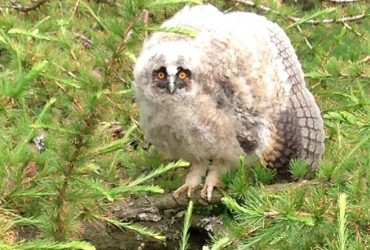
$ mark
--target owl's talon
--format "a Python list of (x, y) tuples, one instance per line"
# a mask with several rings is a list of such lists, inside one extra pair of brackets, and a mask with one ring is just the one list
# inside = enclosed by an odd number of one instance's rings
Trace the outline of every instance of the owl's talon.
[(188, 189), (188, 193), (187, 191), (188, 198), (191, 198), (193, 192), (193, 188), (189, 186)]
[(206, 201), (211, 201), (212, 195), (213, 190), (215, 186), (211, 185), (205, 185), (201, 192), (201, 196), (202, 198), (208, 200)]
[(188, 192), (187, 193), (188, 198), (191, 198), (192, 194), (196, 188), (197, 187), (199, 186), (201, 182), (201, 178), (203, 174), (202, 171), (204, 170), (201, 168), (195, 168), (195, 172), (194, 170), (189, 172), (185, 180), (185, 183), (177, 189), (174, 191), (173, 195), (175, 199), (178, 199), (180, 194), (184, 192)]
[(203, 188), (201, 191), (201, 197), (206, 200), (209, 201), (211, 201), (212, 195), (212, 193), (215, 187), (222, 187), (223, 185), (223, 183), (219, 181), (218, 177), (217, 172), (211, 172), (207, 177)]
[(185, 191), (187, 187), (183, 185), (181, 186), (173, 192), (173, 197), (176, 199), (178, 199), (180, 194), (184, 192)]
[(181, 193), (183, 193), (187, 191), (187, 194), (188, 198), (191, 198), (192, 194), (194, 190), (194, 187), (191, 186), (185, 183), (173, 192), (173, 197), (176, 199), (178, 199)]

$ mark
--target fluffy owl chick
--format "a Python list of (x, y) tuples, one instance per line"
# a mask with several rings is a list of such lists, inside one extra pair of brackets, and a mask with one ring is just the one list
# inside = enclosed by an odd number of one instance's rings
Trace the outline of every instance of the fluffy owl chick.
[(312, 172), (318, 165), (324, 150), (323, 142), (324, 138), (323, 124), (320, 112), (311, 93), (306, 88), (301, 67), (289, 40), (283, 30), (263, 17), (250, 13), (238, 12), (223, 14), (210, 4), (192, 7), (186, 7), (162, 25), (166, 27), (190, 28), (197, 34), (193, 37), (179, 34), (158, 32), (153, 34), (145, 43), (134, 70), (136, 99), (139, 109), (141, 125), (146, 139), (169, 159), (184, 159), (192, 163), (184, 184), (174, 192), (175, 197), (186, 190), (189, 195), (202, 181), (202, 177), (207, 176), (201, 193), (203, 197), (210, 199), (214, 188), (222, 184), (219, 180), (220, 174), (238, 163), (239, 156), (244, 154), (251, 162), (255, 155), (268, 166), (276, 169), (283, 176), (288, 174), (288, 164), (291, 159), (299, 158), (307, 161)]

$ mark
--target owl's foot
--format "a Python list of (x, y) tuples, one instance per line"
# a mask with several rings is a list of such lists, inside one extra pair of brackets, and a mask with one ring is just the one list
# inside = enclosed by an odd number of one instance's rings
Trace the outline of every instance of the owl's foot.
[(223, 186), (223, 184), (218, 178), (218, 177), (217, 173), (212, 173), (213, 172), (209, 173), (207, 177), (203, 188), (201, 191), (201, 197), (204, 199), (208, 199), (206, 200), (211, 201), (212, 195), (212, 193), (215, 187), (219, 187)]
[(175, 199), (178, 199), (180, 194), (184, 192), (187, 192), (187, 196), (190, 198), (193, 192), (196, 188), (196, 187), (200, 185), (201, 180), (202, 179), (198, 177), (190, 178), (187, 177), (185, 183), (177, 189), (174, 191), (173, 195)]
[(206, 172), (207, 168), (207, 164), (195, 163), (191, 166), (191, 168), (185, 179), (185, 183), (176, 190), (174, 191), (173, 195), (175, 199), (178, 199), (180, 194), (187, 191), (187, 196), (190, 198), (195, 188), (199, 186), (202, 180), (202, 179)]
[(175, 199), (178, 199), (180, 194), (187, 191), (187, 196), (190, 198), (192, 194), (195, 187), (193, 187), (185, 183), (173, 192), (173, 195)]

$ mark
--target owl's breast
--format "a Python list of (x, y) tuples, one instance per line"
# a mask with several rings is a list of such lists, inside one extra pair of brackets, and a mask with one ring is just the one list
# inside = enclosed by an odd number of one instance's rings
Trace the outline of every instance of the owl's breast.
[(175, 159), (180, 158), (187, 160), (201, 159), (206, 160), (216, 158), (233, 158), (238, 157), (243, 153), (236, 138), (236, 133), (233, 119), (225, 113), (206, 105), (197, 105), (197, 102), (192, 105), (181, 105), (179, 104), (168, 106), (147, 105), (146, 108), (141, 107), (141, 122), (146, 140), (154, 144), (157, 149), (167, 157)]

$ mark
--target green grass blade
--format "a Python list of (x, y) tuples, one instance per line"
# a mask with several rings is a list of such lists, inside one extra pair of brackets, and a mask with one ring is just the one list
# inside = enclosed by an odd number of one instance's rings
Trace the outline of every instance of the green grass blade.
[(346, 228), (346, 195), (343, 193), (342, 192), (339, 196), (338, 203), (339, 208), (338, 227), (338, 236), (339, 248), (340, 250), (344, 250), (347, 249), (346, 246), (346, 241), (348, 237), (348, 236)]

